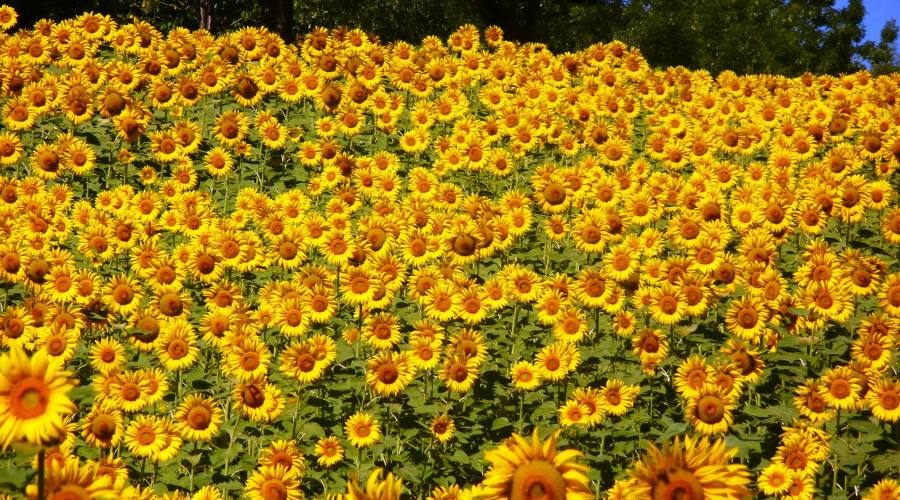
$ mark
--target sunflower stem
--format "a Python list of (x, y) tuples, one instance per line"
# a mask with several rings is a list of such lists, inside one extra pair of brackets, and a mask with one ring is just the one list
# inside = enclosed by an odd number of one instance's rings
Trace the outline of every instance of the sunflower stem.
[(517, 427), (519, 435), (523, 432), (524, 410), (524, 401), (525, 395), (523, 390), (519, 390), (518, 413), (518, 422)]
[[(835, 455), (834, 463), (832, 465), (833, 469), (832, 484), (831, 491), (834, 492), (837, 482), (838, 472), (839, 466), (838, 461), (838, 457)], [(836, 425), (835, 433), (835, 437), (840, 438), (841, 430), (840, 421), (841, 413), (841, 409), (837, 408), (836, 417), (835, 421)]]
[(515, 346), (515, 338), (519, 313), (519, 303), (518, 301), (514, 303), (513, 316), (511, 330), (511, 336)]
[(292, 437), (296, 438), (296, 430), (301, 400), (300, 393), (300, 384), (298, 384), (297, 389), (296, 397), (296, 401), (294, 411), (292, 427), (291, 434)]
[(38, 453), (38, 470), (37, 475), (38, 485), (38, 500), (46, 500), (45, 489), (45, 452), (42, 447)]

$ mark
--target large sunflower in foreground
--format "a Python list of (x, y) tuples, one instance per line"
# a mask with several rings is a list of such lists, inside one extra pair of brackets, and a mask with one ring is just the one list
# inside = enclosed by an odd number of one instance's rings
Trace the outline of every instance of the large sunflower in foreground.
[(52, 442), (57, 438), (65, 435), (64, 417), (76, 411), (76, 407), (66, 394), (75, 384), (67, 372), (61, 370), (59, 365), (49, 358), (42, 349), (29, 358), (23, 350), (16, 348), (0, 358), (0, 443), (4, 450), (13, 442), (26, 442), (30, 444), (43, 445)]
[(557, 453), (557, 443), (559, 431), (554, 432), (542, 443), (536, 428), (529, 443), (524, 437), (514, 433), (500, 448), (486, 451), (485, 458), (492, 463), (492, 468), (488, 471), (482, 484), (484, 494), (478, 498), (499, 500), (504, 499), (542, 498), (574, 500), (594, 498), (586, 474), (588, 467), (573, 460), (582, 454), (576, 450), (565, 450)]
[(672, 446), (667, 445), (661, 450), (651, 444), (641, 461), (636, 464), (630, 475), (633, 481), (624, 492), (624, 498), (637, 500), (651, 498), (659, 500), (684, 499), (726, 500), (749, 498), (750, 494), (747, 487), (750, 481), (750, 475), (745, 465), (729, 463), (736, 453), (736, 449), (727, 449), (723, 440), (708, 441), (706, 438), (696, 439), (686, 436), (683, 441), (677, 438)]

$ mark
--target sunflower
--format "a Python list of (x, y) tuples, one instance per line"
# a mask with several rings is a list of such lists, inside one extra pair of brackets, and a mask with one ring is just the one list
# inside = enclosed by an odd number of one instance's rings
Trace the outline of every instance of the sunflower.
[(344, 450), (336, 436), (328, 436), (319, 439), (316, 443), (315, 448), (315, 453), (318, 457), (316, 462), (321, 466), (326, 467), (330, 467), (342, 461), (344, 456)]
[(541, 372), (531, 362), (525, 361), (519, 361), (512, 366), (510, 370), (510, 374), (514, 387), (519, 390), (533, 390), (540, 386), (541, 382)]
[(388, 500), (400, 500), (403, 489), (402, 481), (391, 473), (386, 474), (383, 480), (381, 479), (382, 469), (376, 468), (371, 473), (365, 485), (365, 490), (362, 489), (354, 476), (347, 483), (348, 493), (342, 497), (346, 500), (367, 500), (371, 499)]
[(231, 154), (224, 148), (220, 146), (216, 146), (206, 153), (204, 157), (204, 165), (207, 172), (214, 177), (219, 178), (226, 177), (232, 173), (234, 164), (234, 160)]
[(881, 421), (886, 422), (894, 423), (900, 420), (900, 383), (894, 380), (884, 379), (876, 381), (870, 385), (869, 389), (865, 396), (866, 403), (871, 410), (874, 416)]
[(590, 308), (599, 308), (603, 306), (611, 293), (612, 289), (607, 283), (605, 278), (605, 274), (596, 269), (586, 268), (581, 271), (578, 279), (573, 285), (573, 290), (575, 298), (582, 304)]
[(844, 409), (848, 410), (853, 408), (860, 398), (862, 389), (861, 385), (861, 381), (857, 373), (847, 366), (843, 366), (830, 369), (826, 371), (821, 380), (822, 385), (819, 390), (819, 394), (825, 401), (828, 406), (839, 410)]
[(622, 416), (632, 407), (640, 391), (639, 386), (627, 385), (620, 379), (609, 379), (599, 393), (601, 412), (613, 415)]
[(0, 8), (0, 31), (7, 31), (11, 29), (16, 24), (18, 17), (17, 13), (14, 8), (7, 5), (2, 5)]
[(300, 487), (300, 475), (294, 470), (287, 469), (280, 464), (270, 467), (261, 467), (253, 471), (247, 479), (244, 490), (246, 497), (252, 500), (271, 500), (275, 499), (288, 500), (299, 500), (303, 497)]
[(689, 396), (685, 410), (686, 419), (702, 434), (709, 435), (727, 431), (733, 420), (732, 413), (734, 404), (731, 396), (718, 386), (713, 384), (704, 384), (697, 394)]
[(888, 313), (895, 317), (900, 316), (900, 273), (893, 273), (885, 278), (878, 296), (881, 307)]
[(879, 500), (900, 498), (900, 483), (894, 479), (886, 478), (881, 480), (877, 483), (863, 496), (863, 500)]
[(142, 376), (140, 372), (132, 371), (122, 373), (110, 372), (105, 375), (111, 378), (108, 388), (109, 399), (119, 408), (126, 413), (132, 413), (140, 411), (148, 405), (147, 394), (149, 390), (149, 382)]
[(139, 415), (132, 420), (125, 432), (125, 444), (133, 455), (140, 458), (152, 458), (164, 449), (166, 445), (165, 428), (163, 420), (158, 417), (147, 415)]
[(366, 383), (378, 394), (384, 396), (391, 396), (402, 392), (415, 376), (415, 370), (406, 353), (396, 355), (390, 351), (383, 351), (367, 362)]
[(795, 473), (786, 467), (783, 463), (773, 462), (762, 470), (757, 483), (759, 488), (764, 494), (772, 496), (778, 495), (782, 495), (788, 492), (791, 487)]
[(99, 448), (109, 448), (117, 446), (124, 436), (125, 428), (121, 412), (113, 406), (101, 404), (95, 404), (90, 413), (85, 417), (82, 426), (82, 436), (89, 445)]
[(98, 340), (91, 348), (90, 357), (92, 367), (101, 373), (106, 374), (114, 371), (118, 371), (125, 363), (125, 349), (123, 345), (113, 338), (106, 338)]
[[(47, 498), (64, 498), (70, 495), (77, 495), (76, 498), (113, 498), (122, 496), (121, 486), (117, 487), (109, 476), (99, 473), (99, 468), (97, 464), (89, 463), (81, 464), (79, 458), (71, 457), (61, 461), (51, 461), (47, 463), (44, 479), (43, 492)], [(38, 498), (38, 486), (29, 484), (26, 489), (27, 498)]]
[(0, 358), (0, 415), (3, 423), (0, 427), (0, 438), (3, 450), (7, 449), (11, 443), (20, 442), (41, 446), (55, 441), (65, 433), (63, 417), (75, 411), (76, 407), (67, 396), (67, 392), (73, 388), (75, 383), (67, 372), (48, 358), (44, 351), (39, 351), (29, 358), (25, 352), (19, 348), (14, 348)]
[(345, 425), (345, 433), (352, 445), (360, 448), (369, 446), (379, 441), (381, 437), (380, 425), (374, 417), (367, 413), (361, 412), (357, 412), (346, 420)]
[(753, 342), (757, 342), (764, 333), (766, 329), (766, 323), (769, 318), (769, 310), (765, 305), (761, 298), (754, 298), (750, 296), (745, 296), (744, 298), (734, 301), (730, 304), (726, 313), (726, 325), (730, 333), (734, 334), (741, 339)]
[(700, 356), (691, 356), (679, 366), (676, 373), (675, 382), (676, 388), (681, 395), (685, 397), (694, 397), (698, 396), (701, 390), (711, 377), (711, 370), (707, 365), (706, 359)]
[(191, 441), (210, 441), (219, 431), (223, 418), (223, 413), (213, 398), (193, 394), (187, 396), (179, 406), (174, 416), (174, 420), (180, 433), (184, 439)]
[(0, 133), (0, 165), (11, 165), (15, 164), (21, 159), (23, 152), (23, 147), (21, 141), (17, 135), (9, 132)]
[(696, 439), (686, 436), (682, 439), (677, 437), (672, 445), (667, 444), (662, 450), (651, 444), (641, 461), (637, 463), (630, 473), (630, 477), (634, 482), (625, 489), (624, 497), (629, 499), (648, 498), (662, 499), (693, 498), (727, 499), (749, 497), (750, 493), (747, 487), (750, 481), (750, 474), (745, 465), (729, 463), (736, 453), (736, 449), (727, 449), (723, 440), (708, 441), (706, 438)]
[(557, 446), (559, 431), (554, 432), (542, 443), (536, 427), (529, 442), (523, 437), (515, 433), (499, 447), (485, 452), (485, 458), (492, 464), (481, 484), (483, 498), (494, 500), (526, 498), (582, 499), (586, 500), (594, 498), (587, 476), (588, 468), (574, 460), (582, 454), (574, 449), (558, 451)]
[(193, 326), (186, 320), (180, 318), (171, 320), (163, 325), (162, 333), (157, 339), (154, 346), (157, 351), (160, 361), (167, 370), (177, 371), (189, 368), (196, 362), (200, 351), (197, 345), (197, 336)]
[(234, 405), (244, 416), (255, 422), (264, 423), (272, 422), (280, 416), (284, 409), (285, 402), (280, 390), (276, 385), (269, 383), (263, 378), (245, 383), (237, 383), (231, 393)]
[(438, 415), (433, 418), (430, 425), (430, 429), (433, 436), (442, 444), (446, 444), (452, 437), (456, 429), (456, 427), (453, 419), (444, 413), (443, 415)]
[(298, 447), (296, 441), (292, 440), (276, 440), (271, 442), (268, 446), (261, 450), (259, 461), (259, 466), (270, 467), (280, 465), (289, 470), (302, 475), (306, 468), (305, 460), (301, 450)]
[(650, 294), (650, 313), (654, 320), (663, 325), (671, 325), (676, 323), (681, 320), (686, 312), (688, 304), (681, 290), (673, 285), (664, 282), (661, 287), (654, 289)]
[(126, 316), (136, 311), (140, 306), (144, 294), (142, 286), (128, 275), (119, 275), (111, 279), (104, 288), (103, 293), (104, 304), (114, 313), (121, 316)]
[(451, 392), (455, 392), (461, 394), (468, 392), (472, 388), (478, 377), (480, 366), (473, 360), (468, 359), (465, 355), (453, 353), (447, 356), (443, 364), (441, 372), (441, 377)]
[(561, 425), (565, 427), (569, 427), (573, 425), (584, 424), (587, 422), (587, 415), (589, 411), (587, 406), (575, 400), (568, 400), (558, 411), (558, 417)]
[(399, 342), (401, 338), (399, 318), (392, 314), (387, 312), (380, 312), (366, 318), (362, 333), (363, 339), (375, 349), (384, 350), (391, 349)]
[(311, 342), (306, 341), (303, 341), (290, 345), (283, 353), (280, 360), (280, 370), (285, 374), (303, 384), (309, 384), (319, 379), (323, 374), (327, 364), (323, 363), (318, 359), (315, 347)]

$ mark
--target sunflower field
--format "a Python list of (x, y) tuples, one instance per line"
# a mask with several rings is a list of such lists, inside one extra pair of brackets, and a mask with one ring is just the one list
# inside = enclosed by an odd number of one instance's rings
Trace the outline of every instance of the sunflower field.
[(290, 44), (261, 27), (219, 35), (183, 29), (163, 33), (142, 20), (123, 25), (97, 13), (18, 29), (13, 8), (0, 8), (0, 420), (0, 495), (10, 498), (257, 499), (593, 499), (900, 499), (900, 75), (777, 76), (650, 68), (638, 50), (615, 41), (557, 55), (542, 45), (505, 41), (501, 29), (462, 26), (445, 40), (430, 36), (418, 44), (380, 41), (357, 29), (316, 29)]

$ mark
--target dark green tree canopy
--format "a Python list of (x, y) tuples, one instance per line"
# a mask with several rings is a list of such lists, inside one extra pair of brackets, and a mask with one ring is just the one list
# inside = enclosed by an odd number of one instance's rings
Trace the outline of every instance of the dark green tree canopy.
[(772, 73), (795, 75), (807, 72), (841, 74), (868, 67), (875, 73), (896, 72), (900, 64), (895, 48), (898, 31), (893, 19), (882, 30), (880, 43), (864, 42), (863, 18), (866, 13), (862, 0), (850, 0), (844, 8), (836, 8), (834, 0), (377, 0), (88, 0), (77, 2), (58, 0), (31, 2), (12, 2), (21, 15), (21, 26), (28, 27), (40, 18), (63, 19), (88, 11), (107, 13), (122, 21), (136, 15), (165, 30), (173, 27), (206, 28), (217, 33), (248, 25), (265, 25), (290, 39), (317, 26), (331, 27), (344, 26), (359, 27), (383, 40), (401, 39), (415, 43), (430, 35), (445, 37), (463, 23), (482, 27), (500, 25), (509, 40), (544, 43), (557, 52), (578, 50), (596, 42), (617, 39), (640, 49), (653, 66), (685, 66), (692, 69), (703, 68), (715, 74), (726, 69), (741, 73)]

